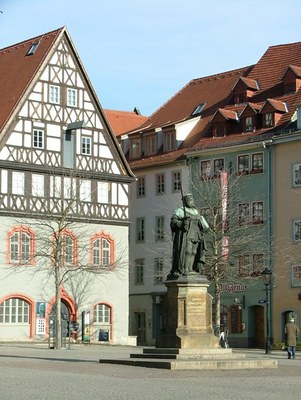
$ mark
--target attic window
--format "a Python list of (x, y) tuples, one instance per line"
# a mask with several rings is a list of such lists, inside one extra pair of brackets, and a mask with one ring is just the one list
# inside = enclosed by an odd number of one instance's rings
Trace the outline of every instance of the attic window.
[(29, 49), (26, 55), (27, 56), (33, 55), (38, 47), (39, 46), (39, 42), (36, 42), (32, 44)]
[(206, 103), (200, 103), (194, 110), (191, 115), (197, 115), (201, 113), (205, 107)]

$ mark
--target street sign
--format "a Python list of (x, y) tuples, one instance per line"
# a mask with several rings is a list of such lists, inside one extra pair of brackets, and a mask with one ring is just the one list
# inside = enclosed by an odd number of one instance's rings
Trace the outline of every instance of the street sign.
[(267, 303), (267, 300), (259, 300), (258, 303), (262, 304)]

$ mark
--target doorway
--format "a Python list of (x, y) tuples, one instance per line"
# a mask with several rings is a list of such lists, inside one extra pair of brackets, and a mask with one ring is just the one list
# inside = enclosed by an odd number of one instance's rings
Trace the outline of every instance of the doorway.
[(146, 345), (146, 333), (145, 328), (146, 330), (145, 321), (145, 313), (143, 312), (135, 312), (135, 334), (137, 337), (137, 344), (138, 346), (142, 346)]

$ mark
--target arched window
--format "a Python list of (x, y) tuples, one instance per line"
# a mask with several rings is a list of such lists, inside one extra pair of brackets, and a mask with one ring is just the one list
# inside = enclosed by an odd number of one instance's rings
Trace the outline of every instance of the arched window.
[(29, 319), (30, 307), (28, 303), (21, 299), (17, 298), (11, 298), (6, 300), (0, 304), (0, 323), (17, 324), (29, 324), (30, 320)]
[(8, 247), (8, 263), (12, 264), (27, 265), (33, 265), (34, 263), (35, 240), (35, 236), (32, 230), (28, 227), (22, 225), (15, 227), (7, 233)]
[(77, 250), (78, 246), (76, 237), (71, 231), (67, 230), (63, 230), (62, 232), (57, 232), (53, 234), (53, 260), (54, 264), (61, 263), (66, 267), (72, 267), (76, 266), (77, 262)]
[(94, 308), (94, 317), (93, 319), (94, 323), (101, 324), (110, 324), (111, 320), (111, 307), (108, 306), (108, 305), (100, 303), (101, 304), (96, 304)]
[(114, 241), (109, 235), (104, 233), (105, 232), (100, 232), (91, 238), (91, 247), (90, 251), (91, 253), (90, 257), (92, 265), (96, 267), (104, 267), (113, 266), (115, 259), (115, 254)]

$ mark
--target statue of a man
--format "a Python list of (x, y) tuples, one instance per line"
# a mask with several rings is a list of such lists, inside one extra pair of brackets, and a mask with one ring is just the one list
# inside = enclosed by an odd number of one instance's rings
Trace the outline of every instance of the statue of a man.
[(175, 279), (181, 275), (188, 275), (200, 271), (200, 267), (205, 261), (205, 252), (207, 249), (204, 234), (210, 227), (204, 217), (199, 212), (195, 206), (192, 194), (189, 193), (183, 196), (183, 207), (177, 208), (172, 216), (170, 225), (173, 235), (173, 243), (172, 266), (171, 270), (168, 276), (169, 279)]

